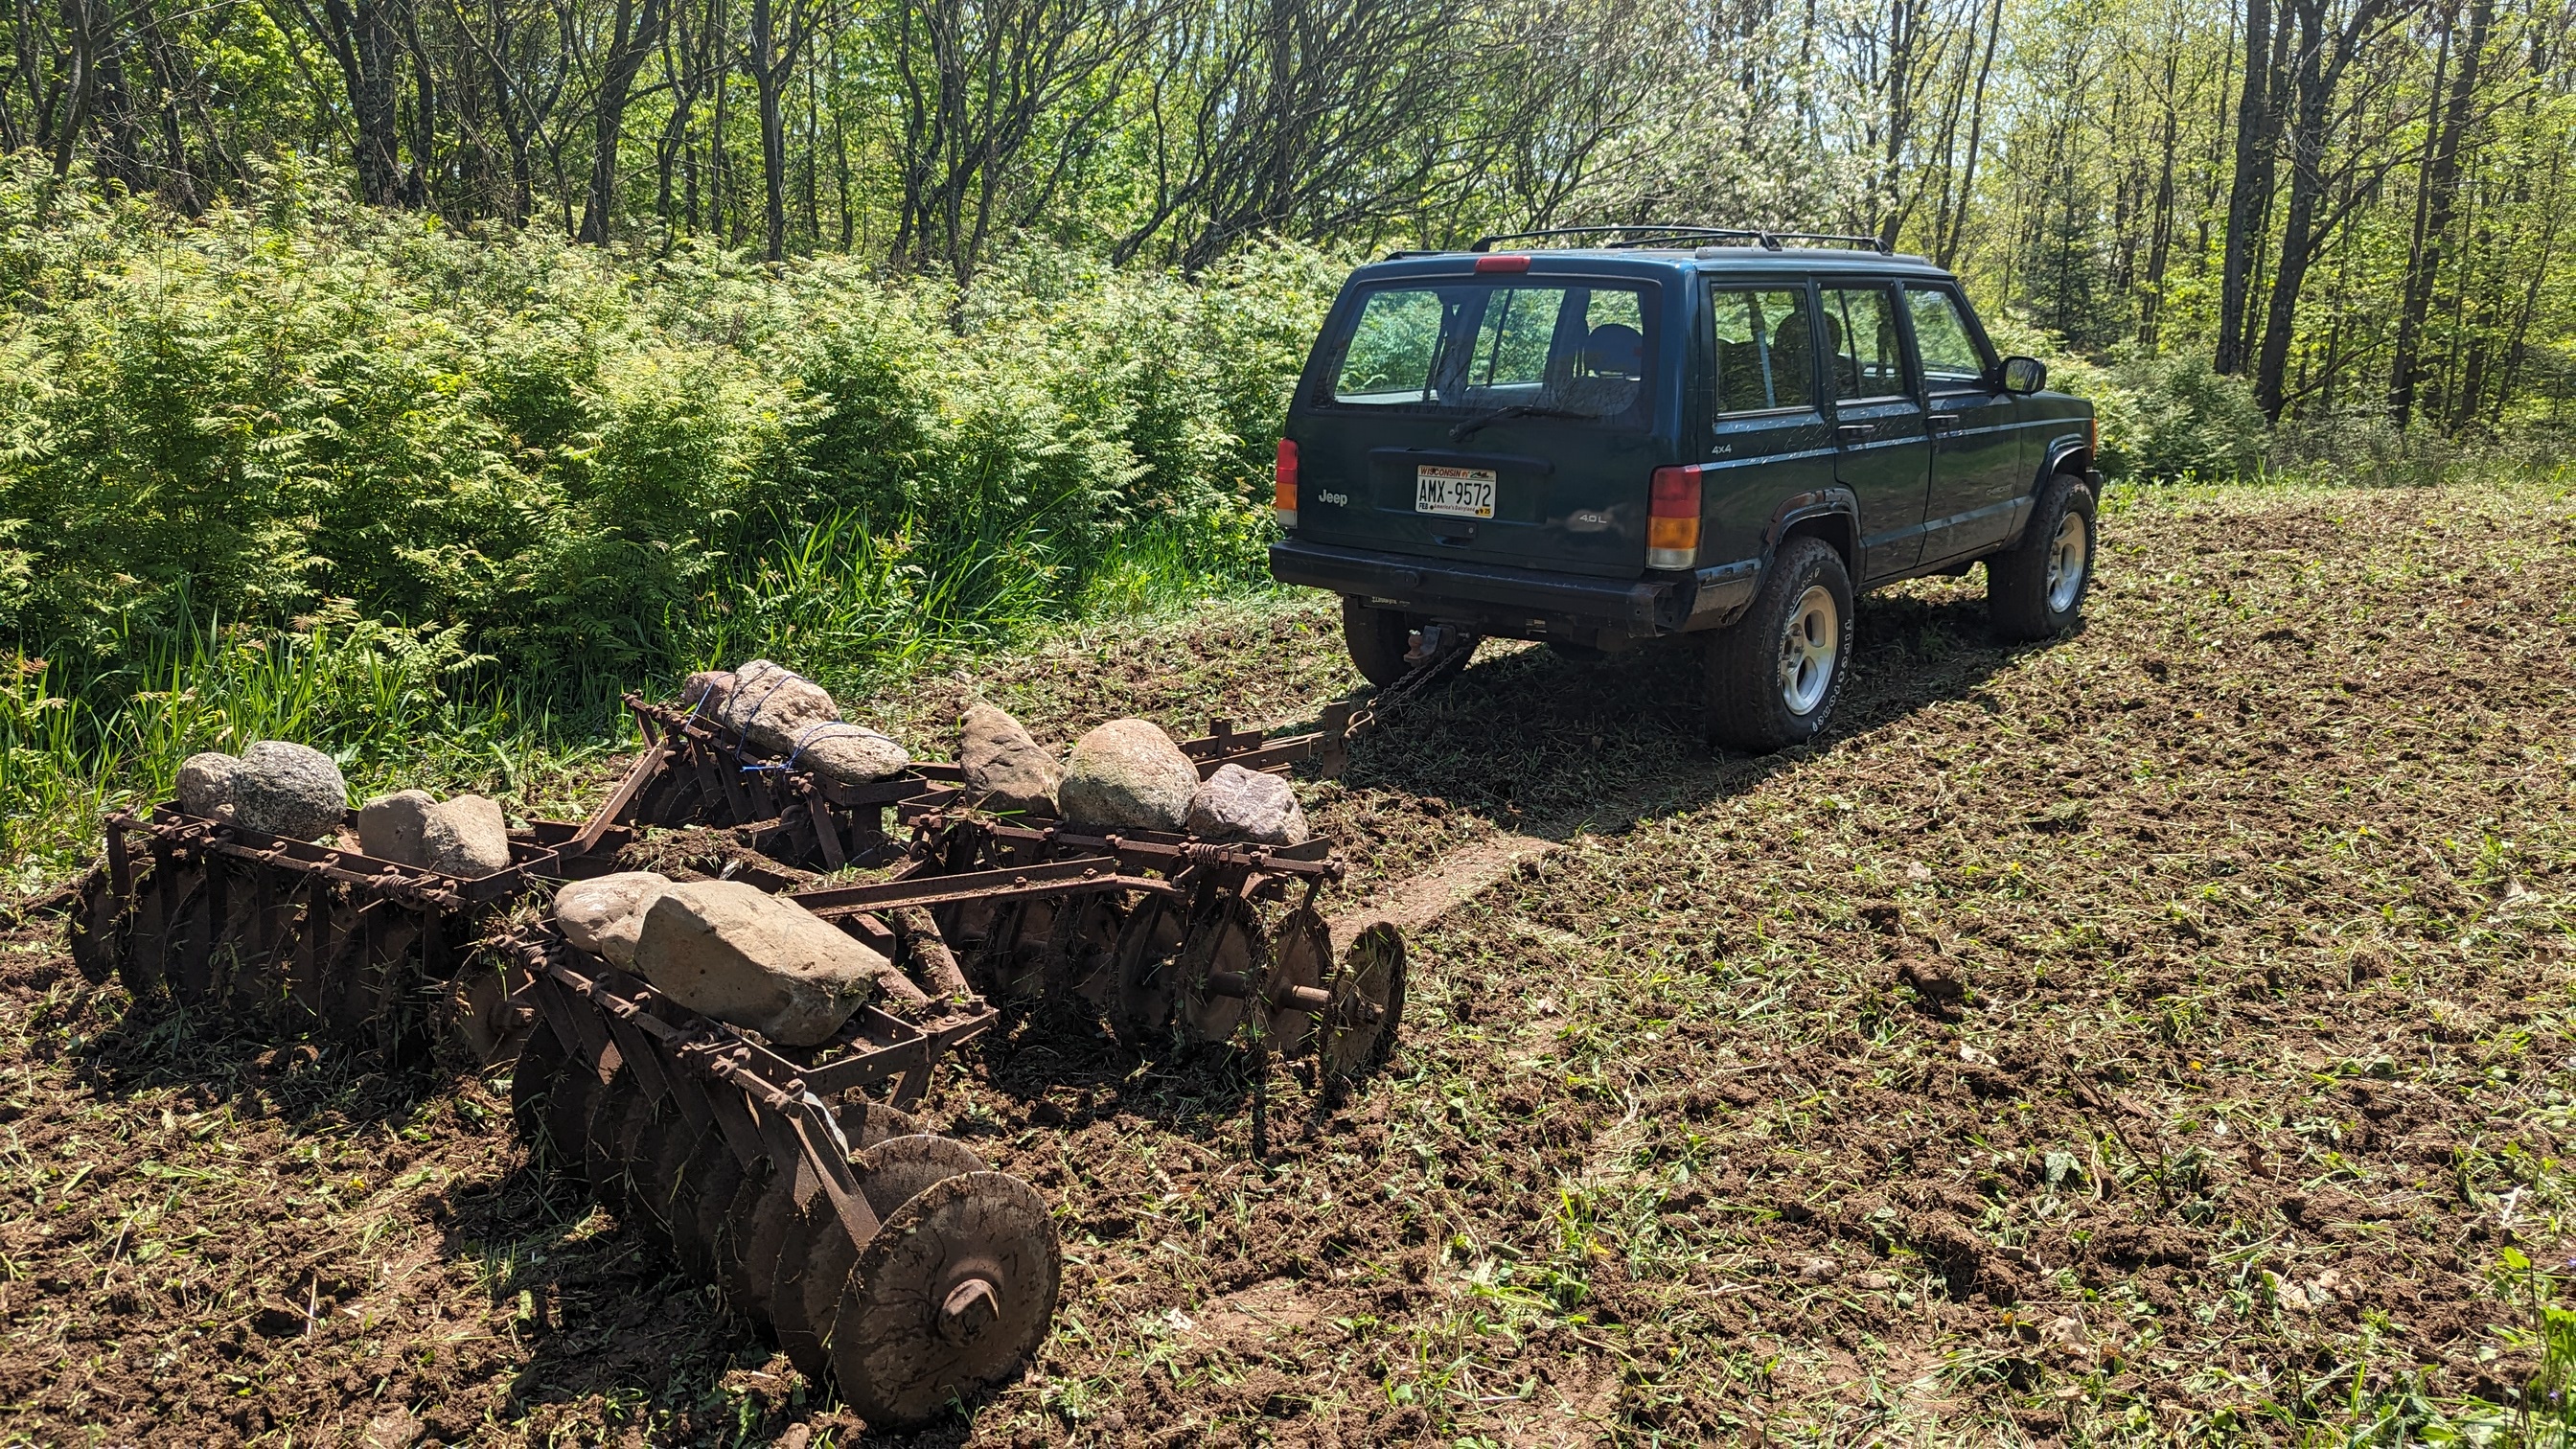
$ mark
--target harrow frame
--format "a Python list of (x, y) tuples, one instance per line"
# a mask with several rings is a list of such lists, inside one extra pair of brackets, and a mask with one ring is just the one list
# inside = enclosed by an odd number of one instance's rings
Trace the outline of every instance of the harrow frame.
[[(886, 829), (886, 813), (908, 805), (961, 803), (967, 793), (962, 769), (954, 763), (921, 761), (882, 781), (853, 786), (824, 777), (785, 756), (750, 745), (740, 734), (692, 709), (657, 703), (631, 693), (623, 697), (646, 744), (633, 766), (573, 840), (584, 851), (610, 826), (711, 826), (742, 831), (754, 848), (790, 866), (830, 872), (849, 866), (879, 866), (903, 858), (904, 842)], [(1273, 739), (1213, 717), (1205, 735), (1178, 743), (1206, 778), (1225, 764), (1276, 772), (1316, 759), (1328, 778), (1344, 768), (1354, 719), (1350, 705), (1336, 702), (1322, 710), (1318, 731)]]
[(314, 1027), (400, 1059), (426, 1048), (435, 1014), (484, 1061), (507, 1054), (526, 1021), (511, 982), (476, 968), (474, 947), (485, 926), (543, 877), (562, 874), (571, 826), (546, 821), (511, 838), (512, 865), (482, 878), (465, 878), (193, 815), (165, 802), (142, 813), (115, 811), (105, 817), (105, 864), (83, 883), (70, 932), (75, 963), (90, 980), (119, 977), (138, 1000), (166, 994), (184, 1006), (288, 1028)]

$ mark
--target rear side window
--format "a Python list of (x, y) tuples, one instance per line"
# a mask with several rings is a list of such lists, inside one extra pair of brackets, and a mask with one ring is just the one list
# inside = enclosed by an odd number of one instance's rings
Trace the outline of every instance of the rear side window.
[(1835, 397), (1848, 400), (1903, 396), (1907, 391), (1892, 288), (1880, 285), (1865, 287), (1828, 287), (1821, 291), (1826, 351)]
[(1346, 405), (1473, 411), (1516, 406), (1538, 414), (1607, 419), (1627, 413), (1642, 400), (1646, 383), (1648, 311), (1644, 288), (1613, 285), (1514, 285), (1479, 281), (1433, 286), (1380, 288), (1366, 294), (1334, 370), (1329, 400)]
[(1815, 404), (1812, 336), (1805, 290), (1716, 289), (1712, 293), (1716, 412), (1726, 414), (1811, 407)]

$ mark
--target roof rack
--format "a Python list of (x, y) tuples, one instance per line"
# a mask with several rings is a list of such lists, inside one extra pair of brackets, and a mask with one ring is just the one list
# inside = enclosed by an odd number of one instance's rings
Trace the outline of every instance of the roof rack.
[(1767, 250), (1778, 251), (1788, 242), (1859, 247), (1884, 255), (1892, 253), (1892, 247), (1875, 237), (1815, 232), (1784, 232), (1674, 224), (1614, 224), (1564, 227), (1482, 236), (1468, 250), (1472, 253), (1487, 253), (1498, 243), (1534, 240), (1576, 235), (1613, 234), (1619, 238), (1608, 245), (1621, 248), (1644, 248), (1659, 240), (1692, 240), (1715, 239), (1755, 243)]
[(1631, 247), (1645, 246), (1652, 238), (1723, 238), (1758, 242), (1764, 234), (1752, 230), (1666, 224), (1642, 225), (1608, 224), (1604, 225), (1559, 227), (1516, 233), (1494, 234), (1481, 237), (1468, 250), (1474, 253), (1488, 253), (1496, 243), (1593, 234), (1620, 234), (1628, 238), (1612, 245)]

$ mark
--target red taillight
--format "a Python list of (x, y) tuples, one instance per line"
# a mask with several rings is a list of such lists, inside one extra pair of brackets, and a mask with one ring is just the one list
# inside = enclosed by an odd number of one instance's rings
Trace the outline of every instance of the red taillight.
[(1477, 273), (1526, 273), (1530, 270), (1531, 258), (1526, 255), (1486, 255), (1476, 258), (1473, 270)]
[(1295, 441), (1283, 438), (1277, 445), (1274, 475), (1274, 512), (1280, 527), (1290, 529), (1296, 527), (1298, 519), (1298, 487), (1299, 453)]
[(1699, 542), (1702, 496), (1702, 467), (1697, 464), (1657, 468), (1651, 477), (1647, 562), (1649, 568), (1683, 569), (1695, 566)]

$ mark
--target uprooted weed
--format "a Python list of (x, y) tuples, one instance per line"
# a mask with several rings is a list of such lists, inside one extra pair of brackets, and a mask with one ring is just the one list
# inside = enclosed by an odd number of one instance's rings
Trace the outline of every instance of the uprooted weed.
[[(1502, 649), (1359, 745), (1346, 778), (1304, 787), (1310, 811), (1365, 863), (1351, 896), (1497, 830), (1594, 823), (1416, 939), (1404, 1051), (1388, 1076), (1339, 1097), (1284, 1069), (1270, 1079), (1271, 1169), (1247, 1159), (1251, 1082), (1233, 1057), (1144, 1057), (1045, 1022), (1017, 1021), (948, 1076), (932, 1114), (1058, 1203), (1068, 1265), (1064, 1305), (1037, 1369), (936, 1442), (1623, 1442), (1940, 1436), (2128, 1442), (2174, 1436), (2537, 1436), (2570, 1367), (2562, 1312), (2576, 938), (2576, 510), (2565, 491), (2165, 493), (2115, 499), (2090, 628), (2053, 648), (1996, 649), (1973, 581), (1913, 584), (1864, 606), (1857, 685), (1837, 738), (1772, 760), (1709, 760), (1695, 748), (1688, 657), (1659, 649), (1592, 666)], [(31, 938), (12, 954), (5, 1396), (31, 1435), (336, 1438), (402, 1407), (447, 1441), (851, 1439), (745, 1326), (662, 1269), (636, 1235), (525, 1169), (491, 1086), (434, 1072), (381, 1078), (325, 1049), (283, 1058), (119, 1015)], [(1349, 682), (1325, 611), (1297, 603), (1037, 650), (977, 682), (1051, 739), (1128, 709), (1284, 720)], [(902, 706), (923, 722), (951, 715), (963, 683), (938, 682)]]

